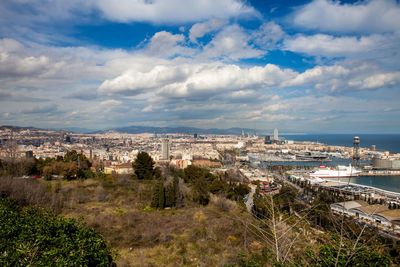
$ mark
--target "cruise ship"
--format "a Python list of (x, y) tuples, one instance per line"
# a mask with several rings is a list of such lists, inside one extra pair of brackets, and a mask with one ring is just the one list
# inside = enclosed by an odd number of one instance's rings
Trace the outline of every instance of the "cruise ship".
[(325, 167), (327, 166), (320, 165), (317, 169), (310, 172), (310, 177), (327, 178), (335, 178), (352, 177), (356, 177), (360, 175), (361, 171), (356, 169), (350, 165), (346, 166), (340, 165), (336, 167)]

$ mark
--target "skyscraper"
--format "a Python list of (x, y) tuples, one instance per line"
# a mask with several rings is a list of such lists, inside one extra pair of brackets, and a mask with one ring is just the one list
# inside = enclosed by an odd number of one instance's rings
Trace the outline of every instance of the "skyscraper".
[(169, 140), (167, 139), (163, 139), (162, 142), (162, 159), (164, 160), (168, 160), (170, 155), (170, 147)]
[(279, 140), (278, 130), (276, 127), (274, 130), (274, 140)]

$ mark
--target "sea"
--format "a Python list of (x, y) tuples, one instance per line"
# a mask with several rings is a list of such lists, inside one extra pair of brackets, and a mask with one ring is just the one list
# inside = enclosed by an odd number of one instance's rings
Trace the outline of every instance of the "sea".
[[(304, 135), (282, 135), (286, 140), (318, 142), (329, 145), (334, 145), (352, 147), (353, 137), (358, 135), (360, 139), (360, 147), (365, 147), (369, 148), (373, 145), (375, 145), (377, 151), (389, 151), (393, 153), (400, 153), (400, 134), (306, 134)], [(393, 192), (400, 192), (400, 176), (361, 176), (359, 177), (347, 178), (339, 180), (340, 181), (369, 186)], [(348, 165), (351, 163), (351, 159), (338, 159), (334, 158), (329, 162), (263, 162), (263, 166), (270, 165), (301, 166), (305, 166), (316, 167), (322, 164), (327, 166)], [(366, 161), (360, 163), (370, 163)]]
[(359, 136), (360, 142), (360, 147), (371, 148), (372, 144), (376, 146), (376, 150), (381, 151), (390, 151), (396, 153), (400, 153), (400, 134), (305, 134), (303, 135), (283, 135), (281, 136), (288, 140), (301, 141), (307, 141), (323, 143), (329, 145), (334, 145), (352, 147), (353, 145), (353, 140), (354, 136)]

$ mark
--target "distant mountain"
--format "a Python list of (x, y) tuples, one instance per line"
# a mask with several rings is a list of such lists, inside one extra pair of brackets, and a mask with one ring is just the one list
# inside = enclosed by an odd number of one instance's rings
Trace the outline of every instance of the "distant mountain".
[(94, 131), (96, 130), (76, 127), (55, 128), (46, 128), (28, 127), (12, 126), (6, 125), (2, 125), (4, 126), (0, 126), (0, 130), (9, 129), (13, 130), (11, 131), (18, 132), (24, 130), (32, 130), (30, 131), (41, 130), (52, 131), (61, 132), (65, 132), (84, 133), (89, 133)]
[[(140, 126), (127, 126), (129, 127), (124, 127), (111, 129), (103, 131), (98, 131), (95, 133), (102, 133), (108, 131), (113, 131), (121, 133), (137, 134), (142, 133), (152, 133), (163, 134), (171, 133), (194, 134), (214, 134), (218, 135), (221, 134), (240, 135), (242, 132), (242, 128), (217, 129), (217, 128), (204, 129), (192, 127), (162, 127)], [(243, 130), (246, 134), (249, 133), (253, 134), (255, 129), (243, 128)], [(264, 130), (260, 130), (257, 134), (265, 134), (268, 132)]]
[(10, 129), (11, 130), (17, 132), (24, 130), (40, 130), (40, 128), (32, 127), (26, 127), (14, 126), (6, 125), (2, 125), (1, 127), (0, 125), (0, 130)]
[(84, 128), (76, 127), (66, 127), (64, 128), (57, 128), (53, 130), (61, 131), (65, 131), (77, 133), (92, 133), (96, 131), (97, 130)]
[[(38, 130), (65, 131), (77, 133), (83, 133), (87, 134), (94, 133), (104, 133), (110, 131), (115, 131), (115, 132), (132, 134), (149, 133), (166, 134), (170, 133), (185, 134), (204, 134), (227, 135), (241, 135), (242, 130), (246, 133), (254, 134), (254, 129), (246, 128), (234, 128), (224, 129), (212, 128), (206, 129), (191, 127), (163, 127), (141, 126), (130, 126), (126, 127), (112, 128), (104, 130), (93, 130), (85, 128), (75, 127), (55, 128), (51, 129), (47, 129), (32, 127), (6, 126), (0, 126), (0, 129), (11, 129), (14, 131), (19, 131), (28, 129), (33, 130)], [(262, 130), (256, 130), (256, 134), (261, 135), (272, 134), (272, 131)], [(281, 135), (288, 134), (302, 134), (295, 132), (289, 132), (285, 131), (285, 133), (280, 133)]]

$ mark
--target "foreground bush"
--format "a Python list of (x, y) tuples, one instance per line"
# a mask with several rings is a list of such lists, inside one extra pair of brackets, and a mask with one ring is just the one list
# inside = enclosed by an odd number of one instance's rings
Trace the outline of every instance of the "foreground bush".
[(0, 197), (0, 265), (3, 266), (105, 266), (114, 266), (110, 249), (104, 239), (92, 229), (81, 224), (77, 224), (75, 220), (71, 219), (58, 218), (52, 212), (40, 210), (32, 207), (28, 207), (23, 209), (12, 200)]

